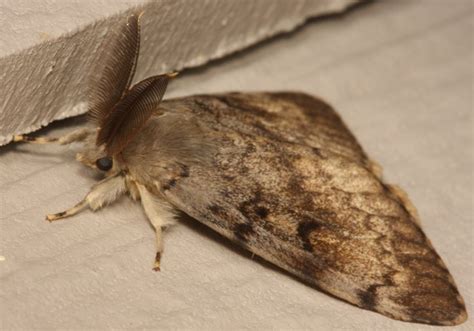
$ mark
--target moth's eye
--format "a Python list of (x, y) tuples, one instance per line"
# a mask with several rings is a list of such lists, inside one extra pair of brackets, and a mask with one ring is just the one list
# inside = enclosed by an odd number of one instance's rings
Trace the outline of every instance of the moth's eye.
[(103, 171), (107, 171), (111, 169), (113, 164), (112, 158), (110, 157), (103, 157), (96, 160), (96, 164), (97, 168)]

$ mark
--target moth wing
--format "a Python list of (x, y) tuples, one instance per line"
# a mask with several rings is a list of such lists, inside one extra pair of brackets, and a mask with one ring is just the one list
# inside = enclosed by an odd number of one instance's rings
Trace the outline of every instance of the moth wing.
[[(275, 93), (271, 94), (229, 94), (218, 96), (199, 96), (174, 101), (199, 117), (199, 121), (220, 145), (213, 166), (191, 165), (187, 171), (168, 181), (156, 182), (157, 189), (176, 207), (221, 234), (256, 254), (335, 296), (366, 309), (373, 310), (399, 320), (432, 324), (451, 325), (462, 323), (467, 317), (463, 301), (449, 272), (416, 221), (416, 216), (408, 200), (396, 189), (382, 182), (357, 142), (331, 107), (319, 100), (306, 95), (293, 93)], [(266, 106), (256, 109), (256, 105), (263, 102)], [(173, 108), (173, 100), (169, 102), (167, 109)]]
[(91, 82), (89, 85), (88, 97), (90, 105), (88, 115), (90, 120), (100, 126), (102, 125), (105, 119), (114, 106), (128, 89), (132, 81), (134, 75), (140, 47), (140, 34), (139, 15), (133, 14), (128, 17), (127, 23), (120, 26), (119, 29), (111, 31), (107, 37), (104, 45), (102, 48), (102, 53), (94, 71), (100, 74), (98, 82)]

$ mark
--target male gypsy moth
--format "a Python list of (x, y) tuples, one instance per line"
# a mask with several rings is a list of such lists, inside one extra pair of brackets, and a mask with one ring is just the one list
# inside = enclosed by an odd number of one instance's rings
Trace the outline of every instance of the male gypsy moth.
[(100, 82), (90, 91), (90, 119), (98, 129), (81, 129), (59, 138), (16, 136), (15, 140), (37, 143), (56, 142), (63, 144), (79, 141), (84, 142), (84, 150), (77, 154), (78, 161), (105, 172), (105, 179), (96, 184), (82, 201), (64, 212), (47, 215), (49, 221), (71, 216), (87, 208), (96, 210), (127, 193), (135, 200), (140, 200), (145, 212), (156, 231), (156, 247), (155, 270), (159, 270), (162, 251), (162, 228), (175, 221), (177, 211), (183, 212), (252, 252), (325, 291), (353, 304), (399, 320), (441, 325), (455, 325), (463, 322), (467, 317), (463, 301), (449, 272), (420, 227), (416, 211), (401, 188), (383, 182), (378, 168), (368, 157), (334, 110), (324, 102), (307, 94), (289, 92), (269, 93), (232, 93), (213, 95), (201, 95), (161, 101), (168, 83), (175, 73), (150, 77), (130, 87), (137, 61), (139, 46), (139, 16), (133, 15), (109, 40), (106, 46)]

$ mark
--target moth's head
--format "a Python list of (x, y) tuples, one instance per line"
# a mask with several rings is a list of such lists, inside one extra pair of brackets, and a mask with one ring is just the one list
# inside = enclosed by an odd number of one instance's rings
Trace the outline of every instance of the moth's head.
[(123, 150), (137, 135), (151, 116), (156, 110), (165, 92), (169, 80), (177, 75), (174, 72), (150, 77), (131, 86), (137, 62), (140, 42), (140, 24), (139, 20), (141, 15), (134, 14), (128, 17), (126, 24), (121, 25), (116, 31), (112, 31), (110, 36), (106, 38), (101, 59), (96, 65), (100, 66), (93, 72), (100, 72), (99, 77), (93, 77), (89, 87), (89, 109), (88, 116), (91, 122), (97, 126), (97, 134), (86, 141), (84, 150), (77, 155), (77, 159), (87, 166), (104, 171), (119, 171), (118, 161)]
[(97, 169), (104, 172), (109, 172), (110, 170), (119, 171), (118, 162), (114, 161), (114, 157), (108, 156), (103, 145), (101, 146), (97, 146), (96, 141), (96, 134), (91, 134), (84, 142), (83, 149), (76, 154), (76, 159), (83, 164), (88, 167), (92, 168)]
[(104, 171), (109, 171), (114, 168), (118, 171), (121, 167), (115, 166), (122, 152), (129, 143), (136, 138), (153, 113), (160, 112), (158, 106), (165, 92), (169, 79), (175, 76), (175, 73), (167, 74), (150, 77), (136, 84), (131, 88), (126, 90), (120, 98), (109, 108), (105, 104), (93, 107), (89, 113), (90, 117), (94, 123), (98, 124), (97, 134), (90, 139), (86, 140), (84, 151), (78, 154), (77, 159), (85, 165)]

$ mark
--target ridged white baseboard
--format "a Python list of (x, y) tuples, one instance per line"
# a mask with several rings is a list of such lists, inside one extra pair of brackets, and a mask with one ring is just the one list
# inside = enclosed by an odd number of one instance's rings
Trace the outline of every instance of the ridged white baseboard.
[(304, 23), (308, 18), (342, 11), (359, 0), (263, 0), (225, 1), (215, 0), (203, 1), (171, 0), (149, 1), (127, 1), (53, 0), (37, 2), (10, 0), (4, 0), (0, 6), (0, 22), (4, 28), (0, 38), (0, 145), (8, 143), (13, 135), (31, 132), (55, 120), (73, 116), (88, 111), (85, 96), (86, 86), (94, 63), (100, 60), (98, 51), (107, 31), (137, 8), (144, 10), (141, 52), (135, 79), (140, 79), (151, 74), (197, 66), (249, 46), (278, 33), (289, 31)]

